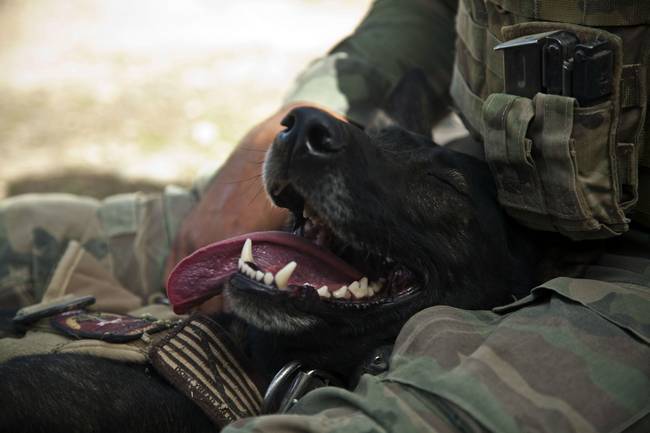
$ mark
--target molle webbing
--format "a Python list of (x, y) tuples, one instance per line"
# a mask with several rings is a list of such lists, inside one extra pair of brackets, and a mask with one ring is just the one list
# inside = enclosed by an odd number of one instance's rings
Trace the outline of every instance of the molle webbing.
[(606, 0), (489, 0), (502, 9), (534, 21), (548, 21), (572, 23), (587, 26), (628, 26), (650, 24), (650, 3), (646, 0), (630, 0), (624, 1)]
[[(450, 93), (471, 133), (484, 141), (488, 161), (497, 181), (500, 202), (510, 214), (523, 224), (539, 229), (561, 232), (574, 239), (603, 238), (626, 232), (629, 220), (625, 213), (636, 221), (650, 225), (650, 183), (650, 139), (647, 106), (650, 73), (650, 1), (632, 0), (623, 4), (602, 0), (461, 0), (456, 25), (457, 33), (456, 60)], [(583, 41), (602, 39), (608, 40), (614, 51), (613, 89), (610, 99), (593, 106), (582, 107), (571, 97), (538, 94), (537, 100), (515, 101), (503, 92), (504, 63), (502, 53), (493, 50), (499, 43), (522, 36), (552, 30), (570, 30)], [(517, 185), (515, 173), (539, 184)], [(524, 118), (508, 111), (513, 107), (526, 107)], [(518, 154), (518, 167), (507, 167)], [(521, 205), (532, 200), (538, 203), (533, 207)], [(607, 26), (607, 30), (585, 26)], [(485, 105), (490, 96), (490, 107)], [(559, 113), (569, 117), (563, 120)]]

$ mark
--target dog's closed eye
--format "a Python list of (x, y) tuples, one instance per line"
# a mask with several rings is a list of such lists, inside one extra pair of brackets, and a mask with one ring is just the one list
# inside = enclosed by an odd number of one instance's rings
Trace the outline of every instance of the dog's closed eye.
[(443, 173), (432, 171), (428, 171), (426, 175), (433, 177), (442, 182), (450, 186), (456, 191), (461, 194), (469, 197), (468, 190), (468, 186), (466, 180), (463, 175), (456, 170), (447, 170)]

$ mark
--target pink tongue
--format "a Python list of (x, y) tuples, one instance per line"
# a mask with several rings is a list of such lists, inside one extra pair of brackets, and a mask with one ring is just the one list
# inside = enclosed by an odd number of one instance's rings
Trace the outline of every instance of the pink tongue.
[(244, 242), (248, 237), (252, 240), (254, 261), (259, 269), (274, 274), (291, 261), (296, 261), (298, 265), (289, 280), (289, 285), (302, 285), (307, 283), (317, 288), (326, 285), (332, 290), (360, 279), (363, 275), (330, 252), (320, 248), (304, 238), (284, 232), (271, 231), (252, 233), (232, 238), (203, 247), (181, 261), (170, 274), (167, 284), (167, 294), (176, 313), (183, 313), (210, 297), (220, 293), (222, 286), (237, 269), (237, 265)]

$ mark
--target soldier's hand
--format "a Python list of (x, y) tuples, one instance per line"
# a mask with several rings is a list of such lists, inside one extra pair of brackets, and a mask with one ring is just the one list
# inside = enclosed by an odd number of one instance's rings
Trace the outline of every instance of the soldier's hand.
[(257, 231), (280, 229), (288, 219), (288, 211), (272, 206), (263, 189), (261, 173), (264, 156), (275, 136), (284, 127), (279, 123), (283, 118), (295, 105), (288, 105), (254, 128), (244, 137), (213, 179), (198, 204), (184, 220), (178, 233), (166, 264), (166, 276), (181, 259), (203, 246), (241, 234)]

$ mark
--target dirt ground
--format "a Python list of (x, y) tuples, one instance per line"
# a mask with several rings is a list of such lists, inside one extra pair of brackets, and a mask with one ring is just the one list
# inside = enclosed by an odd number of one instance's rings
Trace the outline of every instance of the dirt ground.
[[(225, 1), (191, 0), (164, 2), (153, 0), (44, 0), (38, 1), (0, 0), (0, 197), (20, 192), (65, 190), (76, 193), (108, 194), (98, 183), (111, 183), (115, 190), (143, 189), (170, 182), (186, 184), (200, 172), (215, 170), (245, 131), (277, 108), (293, 78), (308, 61), (324, 52), (340, 38), (352, 31), (368, 7), (370, 0), (259, 0)], [(112, 179), (115, 174), (127, 180), (123, 185)]]

